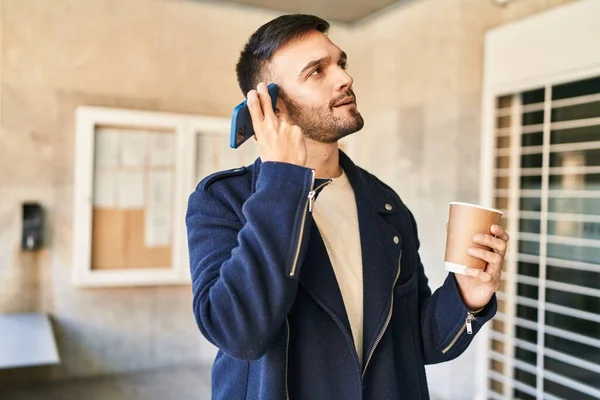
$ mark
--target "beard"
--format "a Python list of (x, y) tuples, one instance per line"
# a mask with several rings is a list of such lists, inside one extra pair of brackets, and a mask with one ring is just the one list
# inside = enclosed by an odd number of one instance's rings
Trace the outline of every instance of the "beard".
[(287, 109), (289, 117), (291, 123), (300, 127), (305, 137), (321, 143), (334, 143), (347, 136), (360, 130), (364, 125), (364, 121), (357, 109), (356, 106), (344, 112), (345, 115), (334, 115), (335, 104), (344, 98), (351, 97), (355, 99), (353, 90), (347, 90), (339, 96), (331, 100), (327, 107), (313, 107), (297, 103), (289, 98), (281, 91), (280, 96)]

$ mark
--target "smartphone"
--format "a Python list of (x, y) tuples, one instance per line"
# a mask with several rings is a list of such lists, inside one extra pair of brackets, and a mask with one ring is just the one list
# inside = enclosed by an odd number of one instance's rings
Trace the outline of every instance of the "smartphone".
[[(230, 147), (235, 149), (239, 148), (242, 144), (254, 135), (254, 131), (248, 107), (247, 106), (247, 101), (245, 100), (234, 108), (231, 121), (230, 143)], [(275, 112), (277, 96), (278, 96), (278, 85), (272, 83), (267, 86), (268, 92), (271, 98), (273, 110)]]

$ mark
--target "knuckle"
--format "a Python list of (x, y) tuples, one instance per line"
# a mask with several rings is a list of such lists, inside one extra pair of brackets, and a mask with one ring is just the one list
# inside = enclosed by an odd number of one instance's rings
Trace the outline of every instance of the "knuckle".
[(265, 121), (267, 121), (269, 125), (275, 128), (278, 128), (280, 125), (281, 127), (281, 121), (280, 121), (276, 118), (272, 118), (271, 116), (267, 115), (265, 115)]
[(485, 236), (481, 236), (476, 243), (480, 244), (481, 245), (490, 247), (489, 246), (489, 239), (487, 235), (483, 235)]
[(503, 241), (502, 241), (499, 247), (499, 249), (501, 252), (505, 252), (507, 249), (507, 243)]

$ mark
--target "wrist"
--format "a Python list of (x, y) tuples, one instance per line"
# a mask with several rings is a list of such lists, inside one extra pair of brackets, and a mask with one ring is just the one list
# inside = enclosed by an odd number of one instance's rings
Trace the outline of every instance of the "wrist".
[(258, 154), (264, 164), (265, 163), (272, 162), (270, 163), (289, 164), (301, 167), (306, 167), (306, 159), (302, 160), (301, 158), (297, 157), (288, 157), (280, 155), (276, 156), (277, 155), (265, 155), (265, 156)]
[(479, 312), (485, 308), (486, 304), (482, 304), (479, 302), (473, 302), (469, 301), (468, 297), (463, 295), (462, 291), (459, 291), (464, 305), (470, 311), (468, 312), (474, 313)]

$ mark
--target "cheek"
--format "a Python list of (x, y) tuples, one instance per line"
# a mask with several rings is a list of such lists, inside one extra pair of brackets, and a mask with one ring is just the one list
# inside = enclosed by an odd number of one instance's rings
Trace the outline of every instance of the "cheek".
[(307, 106), (313, 108), (323, 108), (329, 106), (330, 98), (330, 92), (325, 89), (325, 82), (316, 79), (313, 81), (308, 82), (300, 89), (299, 103)]

